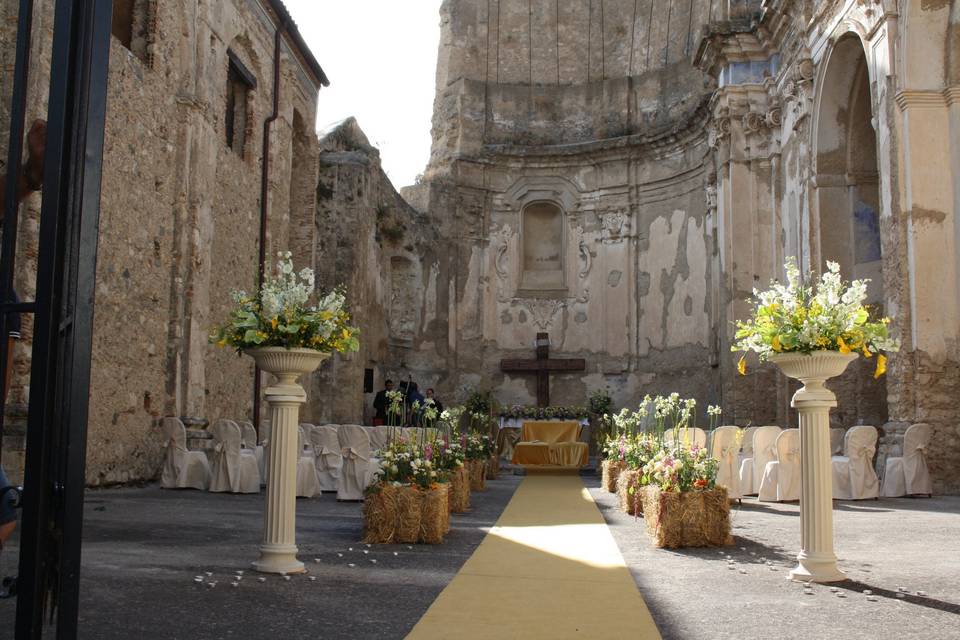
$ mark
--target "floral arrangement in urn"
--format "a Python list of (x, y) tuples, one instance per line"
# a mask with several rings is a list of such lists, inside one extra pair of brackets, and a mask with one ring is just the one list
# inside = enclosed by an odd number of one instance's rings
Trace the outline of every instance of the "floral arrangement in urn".
[(338, 288), (319, 297), (314, 304), (310, 304), (314, 291), (314, 272), (307, 267), (296, 273), (289, 252), (279, 252), (275, 277), (265, 279), (257, 295), (252, 295), (242, 290), (233, 292), (232, 297), (235, 305), (225, 323), (214, 328), (209, 341), (221, 347), (231, 346), (239, 351), (261, 347), (305, 348), (323, 352), (351, 352), (359, 350), (358, 329), (350, 324), (350, 315), (345, 309), (345, 289)]
[[(751, 302), (753, 308), (750, 320), (737, 322), (736, 341), (731, 350), (757, 353), (763, 362), (776, 354), (789, 353), (810, 354), (817, 351), (833, 351), (845, 354), (861, 354), (868, 359), (877, 354), (875, 378), (886, 372), (886, 356), (879, 352), (899, 351), (899, 341), (891, 337), (889, 331), (890, 318), (871, 317), (871, 311), (865, 304), (868, 280), (843, 281), (838, 263), (827, 262), (828, 269), (812, 287), (804, 283), (795, 259), (791, 257), (786, 262), (787, 285), (772, 280), (770, 289), (763, 291), (754, 290)], [(746, 359), (742, 356), (737, 366), (742, 375), (746, 372)]]

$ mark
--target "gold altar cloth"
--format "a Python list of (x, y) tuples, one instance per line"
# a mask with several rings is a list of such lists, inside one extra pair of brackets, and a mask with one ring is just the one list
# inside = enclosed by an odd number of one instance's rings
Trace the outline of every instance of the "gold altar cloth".
[(548, 465), (568, 467), (576, 467), (585, 466), (589, 461), (589, 452), (587, 443), (578, 442), (580, 424), (574, 421), (548, 422), (523, 422), (521, 441), (515, 446), (512, 463), (523, 465)]

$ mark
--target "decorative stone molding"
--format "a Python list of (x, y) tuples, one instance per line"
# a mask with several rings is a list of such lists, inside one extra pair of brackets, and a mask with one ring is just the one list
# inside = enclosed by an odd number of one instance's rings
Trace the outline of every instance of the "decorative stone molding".
[(780, 107), (774, 107), (766, 112), (764, 119), (766, 126), (772, 129), (779, 128), (782, 124), (782, 113)]
[(921, 90), (903, 90), (897, 93), (895, 100), (901, 112), (905, 112), (909, 109), (932, 109), (945, 108), (960, 99), (960, 88), (952, 87), (943, 91)]
[(504, 200), (513, 210), (518, 211), (530, 203), (540, 201), (547, 201), (556, 203), (568, 215), (576, 210), (579, 204), (580, 196), (579, 188), (572, 181), (556, 176), (521, 176), (504, 194)]
[(515, 234), (509, 225), (504, 225), (499, 231), (496, 236), (499, 240), (497, 247), (495, 261), (495, 268), (498, 278), (502, 281), (507, 281), (509, 275), (508, 268), (508, 252), (511, 240)]
[(566, 300), (539, 298), (526, 298), (518, 300), (530, 312), (533, 323), (538, 330), (543, 331), (547, 331), (552, 325), (557, 312), (566, 307)]
[(592, 267), (592, 256), (585, 238), (583, 227), (577, 227), (575, 231), (578, 237), (578, 246), (581, 263), (581, 269), (578, 274), (579, 279), (585, 279), (589, 273)]
[(620, 208), (597, 214), (600, 220), (602, 232), (602, 241), (605, 243), (613, 243), (622, 241), (624, 239), (626, 230), (629, 226), (629, 217), (627, 208)]

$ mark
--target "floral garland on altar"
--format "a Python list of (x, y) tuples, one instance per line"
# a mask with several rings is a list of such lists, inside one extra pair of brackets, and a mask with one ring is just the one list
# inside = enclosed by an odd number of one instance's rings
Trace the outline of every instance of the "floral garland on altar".
[(515, 405), (510, 407), (503, 407), (499, 413), (499, 417), (505, 419), (550, 420), (582, 420), (589, 419), (590, 413), (586, 407), (578, 406), (562, 406), (540, 407)]

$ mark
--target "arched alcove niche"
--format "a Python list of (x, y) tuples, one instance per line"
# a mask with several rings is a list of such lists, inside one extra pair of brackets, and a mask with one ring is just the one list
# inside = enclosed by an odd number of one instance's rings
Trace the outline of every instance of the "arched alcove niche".
[(879, 219), (880, 197), (876, 136), (867, 63), (859, 36), (850, 34), (839, 39), (829, 58), (822, 85), (816, 140), (817, 195), (818, 199), (820, 269), (824, 268), (828, 260), (839, 263), (845, 278), (870, 278), (868, 303), (883, 307), (882, 255)]
[(565, 226), (565, 218), (563, 210), (557, 203), (548, 201), (536, 201), (525, 206), (521, 212), (521, 268), (520, 289), (529, 292), (548, 292), (565, 290), (564, 266)]
[[(869, 68), (861, 40), (856, 34), (850, 33), (838, 39), (828, 56), (820, 85), (815, 124), (816, 200), (819, 221), (812, 244), (819, 249), (819, 270), (825, 269), (827, 261), (838, 262), (845, 279), (869, 279), (867, 302), (879, 313), (883, 313), (884, 301), (880, 215), (881, 207), (876, 134)], [(856, 424), (883, 425), (888, 419), (886, 378), (874, 379), (874, 359), (860, 358), (832, 387), (841, 401), (834, 417), (844, 428)]]

